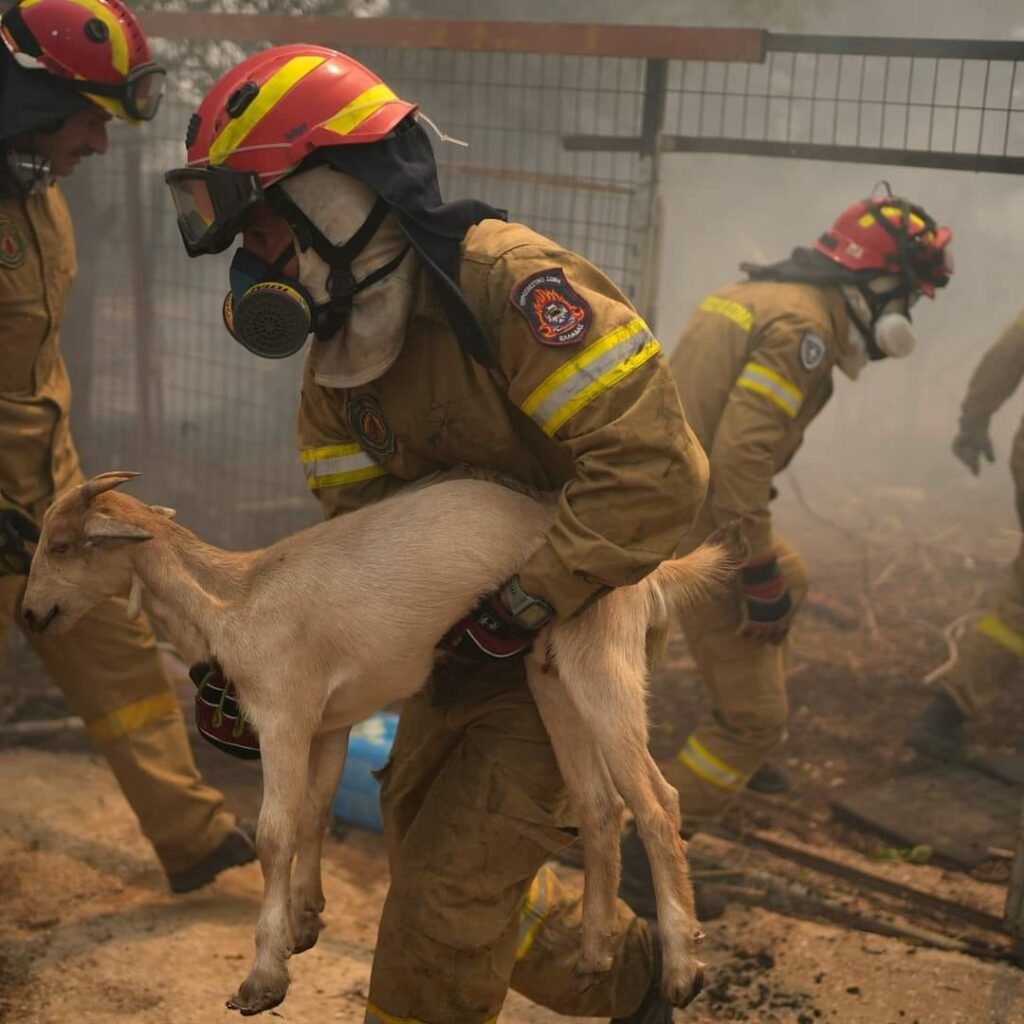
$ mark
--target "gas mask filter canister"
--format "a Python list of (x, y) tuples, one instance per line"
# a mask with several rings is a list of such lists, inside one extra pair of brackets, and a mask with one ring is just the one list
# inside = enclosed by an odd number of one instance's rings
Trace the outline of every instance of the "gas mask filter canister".
[(281, 274), (280, 270), (292, 257), (294, 250), (289, 245), (273, 264), (268, 264), (249, 250), (241, 248), (236, 251), (230, 269), (231, 290), (225, 298), (222, 311), (226, 328), (232, 336), (249, 351), (262, 358), (277, 359), (289, 357), (301, 350), (313, 328), (317, 307), (307, 291), (298, 281)]

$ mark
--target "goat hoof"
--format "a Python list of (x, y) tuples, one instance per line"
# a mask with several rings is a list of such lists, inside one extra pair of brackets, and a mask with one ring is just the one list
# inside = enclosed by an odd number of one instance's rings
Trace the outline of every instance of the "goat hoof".
[(682, 1009), (689, 1005), (700, 993), (704, 986), (704, 963), (698, 963), (692, 977), (682, 980), (666, 977), (663, 981), (663, 991), (667, 999), (676, 1007)]
[(294, 927), (295, 941), (292, 950), (293, 955), (301, 953), (313, 948), (317, 942), (323, 924), (319, 914), (314, 911), (302, 912)]
[(245, 1017), (264, 1012), (277, 1006), (284, 1000), (288, 986), (288, 979), (286, 975), (283, 980), (270, 983), (254, 982), (247, 978), (240, 986), (238, 990), (225, 1004), (228, 1009), (235, 1010)]

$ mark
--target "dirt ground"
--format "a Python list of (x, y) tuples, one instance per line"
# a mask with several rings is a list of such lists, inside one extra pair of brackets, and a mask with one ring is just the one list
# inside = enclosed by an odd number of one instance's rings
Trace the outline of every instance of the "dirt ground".
[[(25, 1024), (129, 1024), (201, 1024), (230, 1018), (222, 1003), (245, 971), (261, 889), (258, 866), (234, 869), (202, 892), (174, 898), (164, 890), (160, 872), (104, 765), (92, 754), (19, 749), (0, 754), (0, 905), (0, 1018)], [(1024, 1021), (1024, 973), (1015, 968), (753, 909), (734, 907), (708, 930), (709, 989), (681, 1019), (692, 1022), (743, 1021), (790, 1024), (837, 1021), (853, 1024), (1014, 1024)], [(355, 830), (341, 841), (329, 841), (326, 858), (327, 926), (316, 949), (291, 960), (292, 988), (277, 1012), (282, 1019), (309, 1022), (358, 1022), (362, 1017), (378, 913), (386, 887), (386, 862), (380, 837)], [(562, 1019), (511, 996), (501, 1020), (510, 1024), (540, 1024)]]
[[(972, 491), (938, 504), (926, 487), (896, 482), (868, 487), (847, 479), (835, 492), (855, 496), (828, 504), (815, 492), (807, 505), (784, 479), (777, 517), (808, 559), (822, 604), (801, 616), (790, 654), (792, 728), (777, 760), (793, 775), (794, 793), (781, 799), (744, 794), (725, 822), (732, 831), (757, 829), (810, 846), (834, 859), (998, 917), (1005, 902), (1007, 862), (996, 859), (969, 876), (937, 866), (875, 860), (886, 841), (837, 820), (830, 802), (849, 787), (881, 781), (911, 764), (902, 735), (929, 696), (921, 677), (947, 657), (947, 625), (979, 604), (1017, 550), (1017, 532), (992, 526), (992, 512)], [(204, 892), (173, 898), (104, 764), (73, 731), (56, 742), (0, 749), (0, 1017), (29, 1024), (198, 1024), (230, 1018), (222, 1003), (245, 972), (261, 892), (256, 865), (229, 872)], [(709, 988), (678, 1020), (691, 1022), (754, 1021), (766, 1024), (1024, 1024), (1024, 971), (1004, 961), (983, 959), (748, 903), (738, 900), (708, 931)], [(328, 843), (326, 858), (327, 927), (315, 949), (291, 961), (292, 989), (277, 1015), (302, 1022), (361, 1021), (378, 915), (388, 879), (381, 837), (355, 830)], [(683, 644), (675, 639), (652, 687), (652, 744), (660, 757), (673, 753), (702, 709), (703, 697)], [(0, 677), (0, 723), (68, 714), (25, 651), (16, 650)], [(1024, 687), (1008, 687), (971, 727), (973, 740), (999, 752), (1020, 745)], [(259, 771), (200, 747), (202, 770), (245, 813), (259, 806)], [(563, 1020), (512, 995), (500, 1020), (509, 1024)], [(819, 878), (817, 896), (875, 913), (866, 901)], [(734, 847), (730, 856), (770, 877), (783, 867)], [(697, 839), (695, 853), (721, 858), (715, 838)]]

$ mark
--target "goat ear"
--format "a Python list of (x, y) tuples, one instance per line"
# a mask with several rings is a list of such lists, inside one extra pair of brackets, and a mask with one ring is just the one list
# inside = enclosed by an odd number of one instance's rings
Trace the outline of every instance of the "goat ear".
[(96, 513), (89, 516), (86, 520), (84, 530), (85, 537), (88, 544), (95, 547), (140, 542), (152, 539), (152, 534), (137, 525), (108, 516)]
[(150, 509), (155, 512), (168, 519), (174, 519), (177, 514), (177, 510), (169, 507), (156, 505), (150, 505)]

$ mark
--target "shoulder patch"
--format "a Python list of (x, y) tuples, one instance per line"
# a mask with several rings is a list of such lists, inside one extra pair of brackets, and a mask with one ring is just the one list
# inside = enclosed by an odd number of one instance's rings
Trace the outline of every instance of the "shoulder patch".
[(7, 218), (0, 218), (0, 267), (7, 269), (16, 269), (24, 263), (25, 255), (24, 241), (15, 224)]
[(588, 303), (568, 282), (561, 268), (554, 267), (536, 273), (517, 284), (509, 294), (510, 303), (524, 316), (534, 337), (543, 345), (560, 346), (578, 343), (585, 337), (592, 320), (592, 313)]
[(801, 363), (805, 370), (811, 371), (821, 364), (826, 352), (826, 347), (821, 337), (812, 332), (807, 332), (801, 341), (799, 352)]
[(350, 428), (362, 447), (376, 455), (389, 455), (395, 451), (396, 443), (394, 432), (385, 417), (380, 403), (374, 395), (360, 394), (351, 398), (349, 402), (348, 415)]

